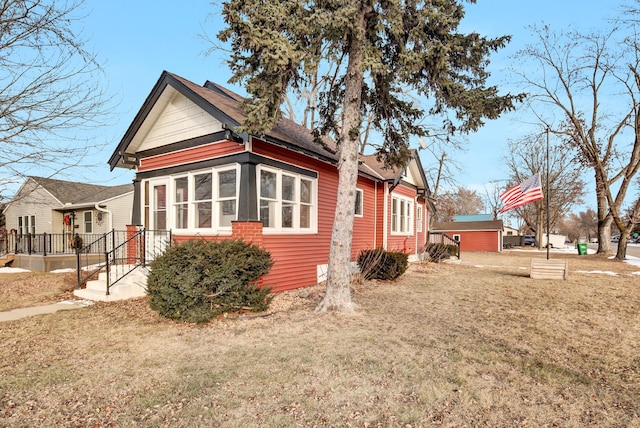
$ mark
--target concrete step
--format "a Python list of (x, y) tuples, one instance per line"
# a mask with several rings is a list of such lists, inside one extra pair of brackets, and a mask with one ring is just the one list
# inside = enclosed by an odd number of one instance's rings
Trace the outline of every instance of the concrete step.
[(108, 301), (125, 300), (131, 298), (142, 297), (146, 295), (146, 281), (148, 270), (143, 268), (137, 268), (121, 279), (114, 285), (110, 289), (110, 294), (106, 296), (106, 274), (101, 273), (99, 279), (88, 281), (84, 289), (74, 290), (74, 295), (87, 300), (98, 301)]

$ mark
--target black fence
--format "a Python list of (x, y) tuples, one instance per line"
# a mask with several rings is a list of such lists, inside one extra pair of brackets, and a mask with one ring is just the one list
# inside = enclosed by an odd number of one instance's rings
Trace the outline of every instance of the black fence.
[[(84, 246), (78, 248), (77, 254), (77, 280), (79, 288), (89, 280), (96, 278), (99, 272), (106, 272), (106, 295), (109, 295), (109, 288), (138, 267), (145, 266), (163, 253), (171, 244), (171, 230), (148, 230), (141, 228), (134, 233), (119, 231), (113, 231), (100, 237)], [(94, 251), (104, 247), (105, 251)]]
[(122, 242), (126, 236), (126, 231), (113, 231), (103, 234), (74, 234), (70, 233), (54, 234), (49, 233), (35, 234), (27, 234), (5, 233), (0, 240), (2, 247), (0, 250), (0, 254), (7, 253), (37, 255), (72, 255), (76, 253), (76, 249), (82, 248), (82, 251), (90, 253), (101, 253), (112, 250), (115, 242)]

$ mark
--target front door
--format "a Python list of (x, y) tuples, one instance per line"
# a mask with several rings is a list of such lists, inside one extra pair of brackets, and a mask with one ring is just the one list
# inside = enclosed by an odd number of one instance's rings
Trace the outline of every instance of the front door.
[(167, 182), (164, 180), (147, 182), (148, 186), (145, 186), (145, 196), (144, 194), (145, 205), (144, 209), (145, 215), (144, 225), (147, 230), (167, 230)]
[(147, 181), (144, 198), (145, 203), (144, 212), (144, 225), (146, 229), (145, 256), (148, 261), (154, 260), (157, 255), (162, 254), (169, 244), (168, 223), (167, 198), (168, 184), (166, 180)]

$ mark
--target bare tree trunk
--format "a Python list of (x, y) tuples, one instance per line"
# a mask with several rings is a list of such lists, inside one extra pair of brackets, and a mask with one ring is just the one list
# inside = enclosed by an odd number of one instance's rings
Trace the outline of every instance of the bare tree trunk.
[(626, 259), (626, 255), (629, 236), (629, 232), (625, 233), (621, 232), (619, 240), (617, 244), (618, 246), (616, 256), (615, 258), (619, 260), (624, 260)]
[(361, 118), (361, 92), (363, 83), (362, 60), (362, 41), (365, 25), (365, 10), (361, 10), (359, 17), (360, 25), (351, 36), (351, 46), (345, 84), (345, 89), (342, 126), (340, 138), (339, 178), (336, 207), (329, 255), (327, 285), (325, 297), (316, 308), (316, 312), (324, 312), (332, 310), (345, 313), (352, 313), (356, 310), (351, 298), (351, 291), (350, 287), (351, 275), (350, 265), (358, 168), (359, 138)]
[(598, 182), (600, 176), (596, 175), (597, 212), (598, 220), (598, 248), (597, 253), (608, 255), (612, 253), (611, 246), (611, 226), (613, 219), (608, 209), (608, 205), (606, 195), (603, 190), (605, 186)]

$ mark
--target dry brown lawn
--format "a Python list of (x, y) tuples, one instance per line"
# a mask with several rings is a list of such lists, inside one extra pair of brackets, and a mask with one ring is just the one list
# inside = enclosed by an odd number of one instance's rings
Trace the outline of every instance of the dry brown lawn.
[[(528, 277), (531, 252), (506, 252), (502, 254), (465, 253), (460, 263), (416, 264), (396, 283), (368, 282), (354, 286), (353, 300), (360, 306), (358, 316), (313, 314), (323, 288), (315, 287), (306, 299), (293, 292), (277, 294), (269, 314), (231, 316), (203, 325), (183, 325), (162, 319), (149, 309), (145, 299), (96, 305), (82, 309), (0, 323), (0, 426), (131, 427), (425, 427), (434, 426), (457, 427), (627, 427), (640, 426), (640, 301), (638, 268), (596, 256), (554, 255), (569, 259), (570, 275), (568, 281), (534, 280)], [(61, 278), (53, 275), (19, 274), (7, 280), (0, 277), (3, 308), (27, 304), (26, 291), (34, 295), (33, 304), (67, 297)], [(617, 271), (616, 276), (578, 271)]]

